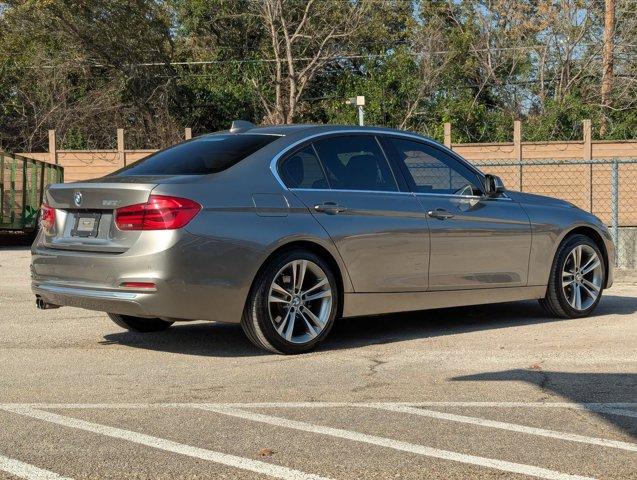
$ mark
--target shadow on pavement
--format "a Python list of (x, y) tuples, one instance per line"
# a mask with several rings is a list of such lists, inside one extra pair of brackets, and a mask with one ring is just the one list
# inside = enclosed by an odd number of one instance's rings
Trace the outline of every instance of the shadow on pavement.
[(137, 348), (190, 355), (195, 355), (215, 357), (236, 357), (268, 355), (268, 352), (262, 351), (253, 346), (245, 336), (239, 325), (208, 322), (204, 323), (198, 322), (193, 323), (186, 322), (175, 324), (166, 331), (153, 333), (140, 333), (125, 331), (105, 335), (101, 345), (116, 344)]
[(8, 232), (0, 232), (0, 250), (24, 250), (29, 249), (34, 240), (33, 234), (28, 234)]
[[(452, 378), (453, 381), (463, 381), (524, 382), (536, 385), (542, 390), (556, 394), (573, 403), (619, 403), (623, 402), (632, 403), (637, 402), (637, 374), (631, 373), (577, 373), (535, 370), (514, 369), (500, 372), (489, 372)], [(614, 414), (604, 411), (595, 411), (595, 413), (609, 423), (617, 426), (632, 436), (637, 438), (637, 410), (628, 410), (629, 416)]]
[[(565, 319), (549, 317), (536, 301), (519, 302), (422, 311), (378, 316), (347, 319), (338, 322), (323, 347), (329, 349), (358, 347), (367, 345), (438, 336), (537, 324), (546, 324), (555, 322), (586, 321), (585, 319)], [(637, 298), (612, 295), (605, 295), (600, 303), (593, 316), (614, 315), (629, 315), (637, 312)]]
[[(346, 319), (338, 321), (324, 343), (319, 347), (319, 351), (348, 349), (431, 337), (544, 323), (571, 321), (586, 321), (586, 319), (558, 319), (548, 317), (536, 301), (510, 303), (424, 311), (387, 315)], [(266, 354), (250, 344), (237, 324), (197, 323), (176, 323), (166, 332), (150, 333), (119, 332), (106, 335), (103, 343), (114, 343), (133, 347), (191, 355), (216, 356), (257, 356)], [(637, 311), (637, 298), (610, 295), (603, 298), (595, 315), (617, 314), (628, 315)]]

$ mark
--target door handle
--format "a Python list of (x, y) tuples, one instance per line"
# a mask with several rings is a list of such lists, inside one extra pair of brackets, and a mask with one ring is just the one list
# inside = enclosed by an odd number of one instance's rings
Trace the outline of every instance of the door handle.
[(343, 212), (347, 210), (346, 208), (340, 205), (335, 202), (323, 202), (325, 203), (315, 205), (314, 208), (315, 211), (330, 214), (337, 214)]
[(427, 214), (429, 217), (434, 218), (441, 220), (444, 220), (449, 219), (454, 217), (454, 214), (446, 210), (441, 208), (436, 208), (438, 209), (428, 211)]

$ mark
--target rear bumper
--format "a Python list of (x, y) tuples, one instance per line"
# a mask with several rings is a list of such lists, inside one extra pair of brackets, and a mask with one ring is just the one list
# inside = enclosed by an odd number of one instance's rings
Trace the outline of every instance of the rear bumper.
[[(223, 242), (215, 242), (180, 231), (162, 231), (149, 238), (144, 237), (126, 252), (119, 254), (72, 251), (47, 248), (37, 240), (32, 248), (32, 292), (47, 303), (60, 306), (69, 306), (104, 312), (145, 317), (156, 317), (174, 320), (209, 320), (239, 324), (254, 272), (250, 270), (248, 262), (237, 261), (228, 255), (228, 245)], [(123, 282), (153, 282), (156, 289), (135, 289), (123, 287)], [(229, 260), (233, 260), (233, 268), (229, 268)]]
[(153, 306), (152, 294), (127, 291), (115, 291), (66, 286), (48, 282), (32, 282), (32, 291), (36, 296), (53, 305), (62, 306), (71, 306), (86, 309), (126, 315), (155, 317), (160, 315)]

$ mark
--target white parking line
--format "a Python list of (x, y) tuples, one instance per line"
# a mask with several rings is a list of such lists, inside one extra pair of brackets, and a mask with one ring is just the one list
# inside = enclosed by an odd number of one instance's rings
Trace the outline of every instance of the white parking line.
[(419, 455), (491, 468), (503, 471), (522, 474), (552, 480), (590, 480), (591, 477), (578, 476), (534, 466), (449, 451), (373, 435), (336, 428), (323, 426), (239, 409), (230, 407), (208, 405), (195, 407), (201, 409), (235, 417), (282, 427), (370, 444)]
[(241, 408), (328, 408), (351, 407), (363, 407), (383, 405), (439, 408), (448, 407), (505, 408), (553, 408), (581, 410), (610, 415), (637, 418), (637, 411), (628, 409), (637, 407), (637, 403), (619, 402), (597, 403), (538, 402), (498, 402), (444, 401), (442, 402), (376, 402), (372, 403), (356, 402), (254, 402), (250, 403), (236, 402), (204, 404), (198, 403), (97, 403), (93, 404), (81, 403), (14, 403), (0, 404), (0, 408), (26, 407), (40, 409), (136, 409), (195, 408), (202, 405), (223, 406)]
[[(579, 403), (557, 402), (500, 402), (478, 401), (428, 401), (423, 402), (233, 402), (203, 403), (8, 403), (0, 404), (0, 408), (25, 407), (47, 409), (126, 409), (169, 408), (189, 408), (202, 405), (224, 406), (242, 408), (324, 408), (356, 406), (390, 405), (420, 407), (466, 407), (489, 408), (543, 408), (576, 409), (622, 409), (637, 408), (637, 402), (589, 402)], [(637, 415), (637, 411), (625, 410), (630, 414)]]
[(68, 477), (64, 477), (56, 473), (13, 459), (0, 455), (0, 470), (17, 477), (29, 480), (73, 480)]
[[(6, 411), (60, 425), (128, 441), (154, 448), (225, 465), (267, 475), (271, 477), (287, 480), (329, 480), (325, 477), (310, 474), (297, 470), (247, 458), (232, 455), (192, 446), (132, 431), (85, 421), (78, 419), (31, 408), (19, 407), (8, 408), (4, 407)], [(43, 477), (47, 478), (59, 478), (57, 477)]]
[(529, 434), (552, 438), (626, 450), (631, 451), (637, 451), (637, 444), (626, 442), (587, 436), (515, 424), (461, 415), (445, 413), (436, 411), (407, 406), (393, 405), (379, 405), (374, 406), (369, 404), (368, 407), (400, 413), (409, 414), (475, 425)]
[(330, 408), (386, 405), (395, 406), (428, 407), (434, 408), (453, 407), (500, 408), (554, 408), (589, 411), (594, 413), (637, 418), (637, 411), (628, 409), (637, 407), (637, 403), (625, 402), (590, 403), (544, 402), (499, 402), (443, 401), (441, 402), (373, 402), (265, 402), (229, 402), (208, 404), (194, 403), (97, 403), (93, 404), (79, 403), (14, 403), (0, 404), (0, 408), (25, 407), (40, 409), (127, 409), (180, 408), (195, 408), (201, 405), (226, 406), (240, 408)]

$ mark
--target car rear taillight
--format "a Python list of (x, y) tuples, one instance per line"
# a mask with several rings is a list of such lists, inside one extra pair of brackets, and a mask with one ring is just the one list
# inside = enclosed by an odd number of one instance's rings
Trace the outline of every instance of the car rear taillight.
[(146, 289), (154, 289), (156, 288), (156, 284), (151, 282), (124, 282), (120, 284), (123, 287), (129, 288)]
[(158, 195), (151, 195), (146, 203), (142, 204), (137, 204), (119, 208), (115, 210), (115, 224), (121, 230), (159, 230), (176, 229), (181, 228), (188, 224), (202, 208), (200, 204), (191, 200), (177, 197)]
[(41, 205), (40, 214), (40, 226), (46, 231), (52, 231), (55, 225), (55, 209), (49, 206), (49, 205), (45, 203)]

